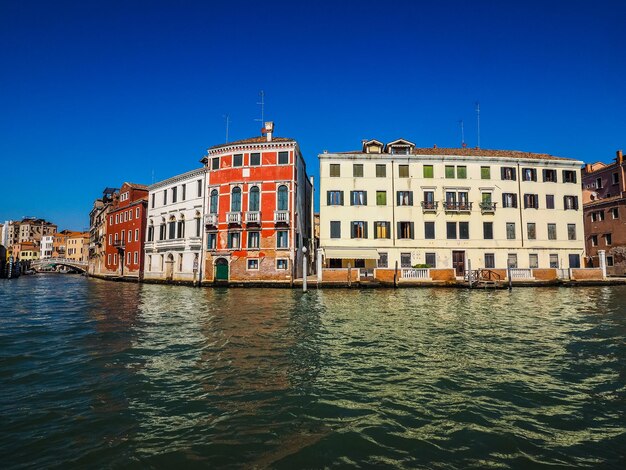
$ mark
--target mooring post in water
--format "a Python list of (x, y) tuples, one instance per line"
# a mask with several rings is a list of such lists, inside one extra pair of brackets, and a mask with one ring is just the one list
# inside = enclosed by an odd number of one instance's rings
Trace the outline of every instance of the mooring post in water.
[(398, 268), (398, 262), (396, 259), (395, 263), (394, 276), (394, 288), (397, 288), (397, 284)]
[(351, 265), (352, 264), (348, 263), (348, 286), (351, 287)]
[(469, 258), (467, 261), (467, 271), (468, 275), (469, 287), (471, 290), (472, 286), (472, 276), (471, 265), (471, 261)]
[(508, 287), (509, 290), (512, 290), (512, 284), (511, 271), (511, 267), (509, 266), (507, 266)]
[(307, 292), (307, 257), (306, 252), (307, 254), (307, 249), (304, 245), (302, 248), (303, 256), (303, 282), (302, 289), (303, 287), (303, 292)]

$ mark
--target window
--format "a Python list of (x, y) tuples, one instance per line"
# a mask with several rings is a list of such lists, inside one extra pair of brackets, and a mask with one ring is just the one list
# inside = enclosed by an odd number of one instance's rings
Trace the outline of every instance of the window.
[(241, 211), (241, 188), (237, 186), (232, 189), (231, 194), (231, 212), (237, 212)]
[(539, 267), (538, 262), (538, 254), (534, 254), (533, 253), (529, 254), (529, 268), (535, 269)]
[(423, 168), (423, 177), (425, 178), (429, 178), (429, 179), (434, 177), (434, 172), (433, 165), (424, 165)]
[(524, 208), (531, 208), (538, 209), (538, 195), (536, 194), (524, 194)]
[(608, 267), (610, 267), (614, 266), (614, 261), (613, 256), (606, 256), (606, 263)]
[(340, 164), (330, 164), (330, 177), (340, 177)]
[(618, 219), (619, 217), (619, 211), (617, 207), (615, 208), (611, 208), (610, 211), (612, 218), (613, 219)]
[(288, 191), (288, 189), (286, 185), (281, 185), (278, 189), (278, 193), (277, 210), (281, 211), (285, 211), (289, 210)]
[(173, 187), (172, 189), (171, 187), (172, 197), (172, 203), (176, 203), (177, 201), (177, 187)]
[(336, 239), (341, 238), (341, 222), (339, 221), (330, 221), (330, 238)]
[(139, 218), (140, 214), (140, 209), (141, 208), (137, 207), (135, 213), (135, 217), (138, 218)]
[(227, 248), (232, 249), (236, 249), (240, 247), (240, 232), (230, 232), (228, 233), (227, 242)]
[(342, 205), (344, 204), (343, 197), (343, 191), (340, 191), (335, 190), (331, 191), (327, 191), (327, 205)]
[[(163, 192), (163, 205), (166, 205), (167, 203), (167, 190), (166, 188)], [(117, 214), (116, 217), (117, 219)]]
[(504, 180), (510, 180), (515, 181), (516, 179), (516, 169), (513, 167), (501, 167), (501, 179)]
[(213, 232), (209, 232), (207, 235), (207, 249), (210, 250), (216, 250), (217, 233)]
[(259, 262), (258, 258), (247, 259), (247, 269), (250, 270), (258, 270), (259, 268)]
[(488, 166), (481, 166), (481, 179), (490, 179), (490, 167)]
[(260, 247), (260, 233), (257, 231), (250, 231), (252, 232), (248, 232), (248, 248), (251, 249), (259, 249)]
[(566, 183), (576, 183), (577, 181), (576, 172), (572, 170), (563, 170), (563, 181)]
[(363, 221), (352, 221), (351, 224), (351, 238), (359, 238), (363, 239), (368, 238), (367, 230), (368, 226), (367, 222)]
[(386, 206), (386, 191), (376, 191), (376, 204), (379, 206)]
[(384, 252), (380, 252), (377, 264), (378, 269), (379, 268), (387, 268), (388, 266), (388, 253)]
[(411, 253), (401, 253), (401, 267), (404, 268), (408, 268), (412, 267), (411, 260)]
[(214, 157), (216, 158), (212, 158), (211, 164), (211, 168), (212, 170), (216, 170), (219, 169), (219, 157)]
[(596, 189), (601, 189), (602, 187), (602, 179), (603, 178), (599, 177), (595, 179), (597, 180), (596, 181), (595, 185)]
[(536, 238), (536, 224), (534, 223), (527, 223), (527, 238), (530, 240), (535, 240)]
[(251, 153), (250, 155), (249, 162), (249, 166), (259, 166), (260, 164), (260, 153)]
[(610, 233), (606, 233), (608, 234), (604, 234), (605, 244), (606, 245), (608, 246), (612, 244), (612, 234)]
[(110, 266), (111, 262), (111, 254), (108, 254), (107, 257), (107, 264), (109, 264)]
[(277, 259), (276, 264), (276, 269), (279, 270), (287, 270), (288, 268), (288, 259)]
[(430, 268), (436, 268), (436, 253), (425, 253), (425, 264)]
[(148, 242), (152, 242), (154, 239), (154, 227), (152, 224), (148, 227), (147, 240)]
[(567, 210), (578, 210), (578, 197), (576, 196), (564, 196), (564, 209)]
[(549, 223), (547, 224), (548, 234), (548, 240), (556, 240), (557, 238), (556, 225), (555, 223)]
[(139, 241), (139, 229), (135, 229), (135, 241)]
[(572, 268), (580, 268), (580, 255), (576, 254), (569, 254), (569, 267)]
[(408, 178), (409, 176), (409, 165), (400, 165), (398, 166), (399, 172), (399, 177), (402, 178)]
[(243, 155), (241, 154), (234, 154), (233, 157), (233, 167), (239, 167), (243, 166)]
[(363, 164), (353, 164), (353, 177), (363, 177)]
[(618, 173), (612, 173), (612, 183), (613, 185), (617, 185), (619, 182), (619, 177)]
[(367, 192), (365, 191), (351, 191), (350, 195), (351, 199), (351, 206), (367, 205)]
[(493, 239), (493, 222), (483, 222), (483, 236), (484, 240)]
[(154, 208), (155, 206), (155, 193), (152, 193), (151, 198), (151, 208)]
[(469, 239), (469, 222), (459, 222), (459, 238), (462, 239)]
[(552, 195), (548, 194), (547, 196), (546, 194), (546, 208), (549, 209), (553, 209), (555, 208), (554, 201), (554, 195)]
[(414, 223), (412, 222), (402, 221), (404, 222), (397, 222), (397, 239), (414, 239)]
[(126, 264), (129, 265), (131, 264), (131, 254), (130, 250), (127, 254), (126, 259), (127, 259)]
[(180, 220), (179, 222), (178, 220), (178, 238), (184, 238), (185, 236), (185, 224), (184, 220)]
[(507, 265), (508, 267), (513, 269), (517, 268), (517, 254), (508, 254), (507, 261)]
[(282, 151), (278, 153), (278, 164), (280, 165), (284, 165), (289, 164), (289, 152), (287, 151)]
[(488, 269), (494, 269), (495, 267), (495, 254), (491, 253), (485, 253), (484, 258), (485, 268)]
[(134, 253), (134, 264), (138, 264), (138, 253), (136, 250)]
[(124, 230), (121, 231), (121, 235), (120, 239), (122, 243), (125, 241), (126, 233), (126, 231)]
[(446, 225), (447, 239), (456, 239), (457, 237), (457, 226), (456, 222), (447, 222)]
[(446, 165), (445, 168), (445, 178), (449, 179), (454, 178), (454, 174), (455, 174), (454, 170), (454, 166)]
[(544, 169), (543, 172), (543, 181), (546, 182), (557, 182), (557, 171), (554, 169)]
[(502, 197), (503, 205), (504, 208), (517, 208), (517, 194), (511, 193), (503, 193)]
[(522, 177), (523, 181), (537, 181), (537, 178), (536, 169), (532, 168), (522, 168)]
[(113, 235), (109, 234), (109, 239), (108, 244), (111, 245), (112, 245), (112, 236)]
[(411, 191), (397, 191), (397, 205), (400, 206), (412, 206), (413, 204), (413, 192)]
[(202, 195), (202, 180), (197, 180), (197, 193), (198, 197), (201, 197)]
[(376, 177), (386, 177), (386, 165), (384, 164), (376, 164)]
[(424, 222), (425, 238), (426, 239), (435, 239), (435, 223), (433, 222)]
[(197, 215), (195, 219), (196, 223), (196, 231), (195, 235), (196, 237), (200, 237), (201, 235), (201, 220), (199, 215)]
[(165, 240), (166, 238), (166, 229), (167, 229), (165, 221), (164, 220), (160, 226), (159, 236), (159, 240)]
[(576, 240), (576, 224), (567, 224), (568, 238), (568, 240)]
[(379, 239), (390, 239), (390, 222), (384, 221), (378, 221), (374, 222), (374, 234), (374, 238)]
[(559, 268), (559, 265), (558, 254), (550, 254), (549, 258), (549, 262), (550, 268)]
[(512, 240), (516, 239), (515, 238), (515, 223), (506, 223), (506, 231), (507, 239)]
[(257, 212), (259, 211), (260, 203), (260, 191), (258, 186), (253, 186), (249, 191), (249, 211), (253, 212)]
[(277, 248), (287, 248), (289, 247), (288, 238), (288, 231), (284, 230), (281, 230), (277, 231)]
[(213, 189), (210, 194), (210, 203), (209, 212), (212, 214), (217, 214), (218, 208), (218, 193), (217, 189)]
[(597, 246), (598, 244), (598, 236), (596, 235), (592, 235), (590, 238), (592, 247), (593, 246)]
[(115, 224), (118, 224), (119, 222), (119, 214), (115, 214)]
[(467, 167), (465, 166), (457, 166), (457, 178), (460, 179), (466, 179), (467, 177)]

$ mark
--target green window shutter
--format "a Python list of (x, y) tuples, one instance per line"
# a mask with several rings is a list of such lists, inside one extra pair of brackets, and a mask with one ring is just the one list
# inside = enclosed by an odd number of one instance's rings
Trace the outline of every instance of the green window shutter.
[(433, 166), (431, 165), (424, 165), (423, 170), (423, 174), (424, 178), (433, 178), (434, 176)]
[(448, 178), (454, 178), (454, 166), (445, 166), (445, 177)]
[(458, 166), (457, 169), (457, 178), (462, 179), (466, 179), (467, 177), (467, 168), (464, 166)]
[(481, 167), (481, 179), (490, 179), (490, 167)]

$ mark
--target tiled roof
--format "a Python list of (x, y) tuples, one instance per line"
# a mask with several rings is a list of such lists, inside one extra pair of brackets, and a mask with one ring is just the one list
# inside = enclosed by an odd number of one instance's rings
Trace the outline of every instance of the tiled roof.
[(140, 184), (126, 182), (123, 184), (125, 184), (134, 189), (136, 189), (148, 191), (148, 186)]
[(235, 145), (250, 144), (261, 143), (284, 142), (295, 142), (295, 140), (291, 138), (279, 137), (272, 137), (272, 141), (268, 142), (266, 136), (259, 136), (235, 141), (217, 145), (210, 147), (209, 150), (219, 148)]
[(618, 202), (626, 199), (620, 195), (616, 195), (618, 196), (613, 196), (608, 198), (598, 199), (586, 203), (582, 206), (586, 209), (586, 208), (600, 206), (604, 204), (609, 204)]
[[(450, 148), (431, 147), (427, 148), (414, 148), (410, 154), (415, 155), (444, 156), (464, 156), (487, 157), (536, 159), (547, 160), (576, 160), (568, 158), (554, 156), (549, 154), (541, 153), (525, 152), (513, 150), (498, 150), (488, 149), (466, 148)], [(359, 154), (364, 152), (360, 151), (342, 152), (335, 152), (338, 154)], [(386, 156), (391, 154), (382, 154)], [(369, 155), (377, 155), (375, 154), (366, 154)]]

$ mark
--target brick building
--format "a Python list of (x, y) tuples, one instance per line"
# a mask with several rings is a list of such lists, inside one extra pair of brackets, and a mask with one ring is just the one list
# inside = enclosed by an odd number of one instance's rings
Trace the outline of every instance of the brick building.
[(100, 275), (105, 273), (106, 249), (107, 217), (108, 213), (115, 208), (114, 203), (117, 203), (119, 196), (119, 189), (106, 187), (103, 191), (102, 197), (95, 200), (89, 215), (90, 221), (90, 236), (88, 253), (88, 273), (91, 275)]
[(626, 275), (626, 194), (625, 165), (622, 151), (618, 150), (614, 163), (607, 164), (600, 162), (586, 165), (582, 173), (584, 226), (587, 258), (587, 266), (599, 266), (599, 251), (604, 250), (606, 257), (607, 275)]
[(113, 206), (106, 216), (106, 242), (104, 266), (105, 265), (104, 275), (125, 277), (141, 279), (143, 275), (144, 263), (144, 245), (146, 225), (146, 215), (148, 195), (148, 186), (128, 183), (124, 183), (119, 191), (119, 196), (113, 200)]
[(311, 252), (312, 247), (313, 187), (306, 173), (306, 167), (297, 142), (289, 138), (273, 137), (273, 122), (267, 122), (263, 131), (265, 135), (211, 147), (203, 161), (207, 169), (206, 213), (205, 217), (206, 235), (203, 281), (207, 283), (220, 282), (250, 282), (289, 283), (302, 276), (303, 245)]

